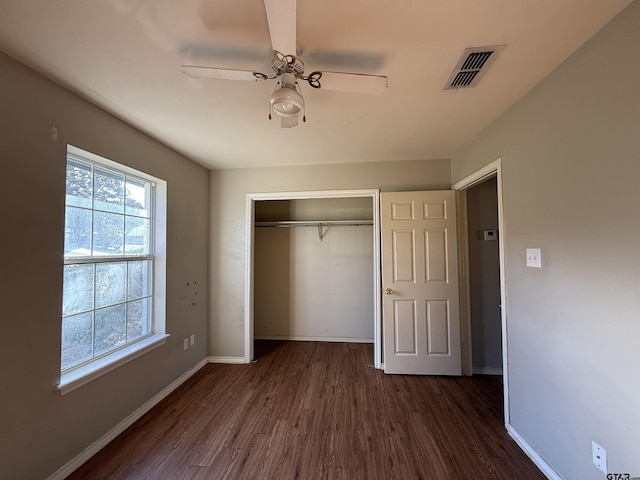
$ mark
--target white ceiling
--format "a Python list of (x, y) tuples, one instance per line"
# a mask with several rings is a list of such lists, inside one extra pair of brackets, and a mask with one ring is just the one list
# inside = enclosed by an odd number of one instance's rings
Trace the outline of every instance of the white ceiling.
[[(617, 14), (631, 0), (408, 0), (400, 2), (385, 0), (298, 0), (297, 39), (307, 72), (321, 69), (387, 75), (390, 86), (380, 97), (313, 89), (302, 83), (307, 121), (292, 129), (281, 129), (278, 118), (268, 121), (268, 102), (274, 83), (192, 79), (180, 73), (181, 64), (270, 72), (270, 36), (262, 0), (0, 0), (0, 49), (15, 58), (88, 99), (208, 168), (225, 168), (372, 161), (449, 158), (510, 106)], [(476, 88), (443, 91), (447, 79), (466, 47), (507, 44)]]

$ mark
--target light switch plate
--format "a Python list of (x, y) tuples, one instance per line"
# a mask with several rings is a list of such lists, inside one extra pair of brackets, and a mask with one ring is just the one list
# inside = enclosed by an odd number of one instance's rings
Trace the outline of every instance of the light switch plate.
[(541, 248), (526, 248), (526, 267), (541, 268)]

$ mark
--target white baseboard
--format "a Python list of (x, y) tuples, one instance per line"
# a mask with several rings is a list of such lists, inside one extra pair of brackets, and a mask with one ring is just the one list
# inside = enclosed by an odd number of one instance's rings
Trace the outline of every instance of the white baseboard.
[(342, 337), (329, 337), (307, 336), (298, 336), (294, 335), (292, 336), (255, 336), (255, 340), (273, 340), (296, 341), (316, 341), (321, 342), (344, 343), (374, 343), (374, 338), (364, 338)]
[(217, 356), (210, 356), (206, 358), (208, 363), (231, 364), (246, 364), (244, 357)]
[(139, 419), (152, 408), (202, 368), (208, 361), (204, 359), (179, 377), (169, 385), (113, 428), (102, 437), (88, 447), (83, 452), (67, 463), (46, 479), (48, 480), (63, 480), (76, 470), (121, 433)]
[(503, 370), (502, 368), (490, 367), (473, 367), (472, 372), (474, 373), (472, 374), (487, 375), (501, 375), (503, 374)]
[(552, 468), (533, 448), (511, 425), (507, 424), (506, 427), (508, 433), (518, 445), (549, 480), (563, 480)]

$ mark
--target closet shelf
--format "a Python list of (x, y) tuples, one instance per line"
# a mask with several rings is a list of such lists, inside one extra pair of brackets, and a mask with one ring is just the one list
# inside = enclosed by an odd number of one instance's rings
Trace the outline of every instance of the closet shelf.
[(324, 231), (324, 227), (339, 226), (369, 226), (373, 225), (373, 220), (315, 220), (313, 221), (278, 221), (266, 222), (268, 221), (255, 222), (255, 227), (271, 227), (282, 228), (305, 227), (316, 227), (318, 230), (318, 236), (320, 241), (322, 241), (326, 232)]

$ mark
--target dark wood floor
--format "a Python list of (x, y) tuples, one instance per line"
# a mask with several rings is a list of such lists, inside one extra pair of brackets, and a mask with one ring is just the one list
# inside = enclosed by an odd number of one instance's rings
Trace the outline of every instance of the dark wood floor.
[(73, 479), (336, 479), (431, 479), (435, 480), (540, 479), (544, 477), (504, 431), (501, 377), (426, 377), (387, 375), (371, 367), (373, 355), (372, 346), (367, 344), (300, 342), (258, 342), (256, 346), (257, 362), (250, 365), (207, 365), (68, 478)]

